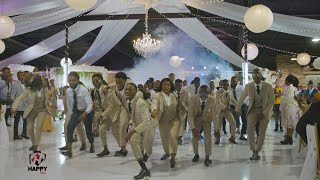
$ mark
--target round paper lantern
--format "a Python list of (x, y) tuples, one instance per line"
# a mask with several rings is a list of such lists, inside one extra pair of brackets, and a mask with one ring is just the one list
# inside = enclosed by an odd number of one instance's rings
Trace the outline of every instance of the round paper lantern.
[(4, 52), (5, 50), (5, 44), (1, 39), (0, 41), (0, 54)]
[(3, 39), (8, 38), (12, 36), (15, 30), (15, 24), (14, 22), (10, 17), (6, 16), (0, 16), (0, 39)]
[(96, 4), (97, 0), (65, 0), (65, 3), (72, 8), (76, 10), (86, 10), (91, 8)]
[(173, 56), (171, 57), (169, 62), (171, 66), (175, 67), (179, 67), (182, 63), (181, 58), (178, 56)]
[(319, 69), (320, 69), (320, 57), (319, 57), (315, 59), (313, 63), (314, 68)]
[[(249, 43), (248, 42), (247, 47), (248, 60), (252, 60), (256, 58), (257, 57), (259, 52), (258, 48), (255, 44)], [(245, 49), (244, 45), (242, 49), (241, 48), (241, 53), (244, 58), (245, 56), (245, 51), (244, 47)]]
[(267, 7), (263, 5), (259, 4), (261, 5), (255, 5), (249, 8), (246, 12), (244, 16), (244, 22), (247, 28), (251, 31), (255, 33), (261, 33), (269, 29), (271, 26), (273, 22), (273, 14), (271, 10)]
[(303, 65), (303, 66), (309, 64), (309, 63), (311, 59), (310, 55), (306, 53), (300, 53), (299, 55), (298, 53), (297, 60), (298, 64)]
[[(63, 58), (62, 60), (61, 58), (60, 64), (63, 68), (66, 64), (65, 63), (65, 58)], [(68, 60), (68, 65), (72, 65), (72, 61), (69, 57)]]

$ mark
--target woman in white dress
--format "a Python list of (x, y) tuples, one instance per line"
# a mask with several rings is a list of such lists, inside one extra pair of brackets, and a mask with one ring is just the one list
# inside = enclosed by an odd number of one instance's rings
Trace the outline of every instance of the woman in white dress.
[(3, 112), (2, 106), (0, 103), (0, 149), (7, 149), (9, 144), (9, 138), (8, 131), (4, 118), (5, 120), (4, 115), (6, 110), (5, 107)]
[(285, 145), (289, 144), (293, 144), (292, 136), (297, 122), (299, 117), (298, 115), (299, 109), (298, 103), (296, 102), (294, 98), (297, 94), (297, 88), (299, 83), (298, 79), (294, 76), (292, 75), (288, 75), (285, 80), (285, 85), (286, 83), (287, 88), (283, 93), (281, 97), (281, 103), (280, 107), (281, 113), (281, 117), (282, 127), (287, 129), (287, 135), (286, 135), (284, 140), (280, 142), (281, 144)]

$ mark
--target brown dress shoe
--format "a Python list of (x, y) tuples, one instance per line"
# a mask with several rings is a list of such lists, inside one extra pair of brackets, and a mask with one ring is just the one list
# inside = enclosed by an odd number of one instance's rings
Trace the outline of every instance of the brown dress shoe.
[(80, 149), (79, 150), (79, 151), (83, 151), (86, 150), (87, 146), (86, 148), (86, 145), (82, 145)]

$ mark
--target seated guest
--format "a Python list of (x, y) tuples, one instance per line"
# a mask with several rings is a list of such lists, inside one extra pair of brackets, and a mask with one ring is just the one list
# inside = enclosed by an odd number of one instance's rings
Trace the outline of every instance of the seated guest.
[(311, 102), (312, 102), (311, 106), (307, 112), (302, 116), (296, 126), (296, 130), (297, 132), (301, 137), (304, 141), (306, 144), (307, 142), (307, 138), (306, 127), (309, 123), (310, 124), (318, 123), (318, 130), (319, 128), (320, 122), (319, 118), (320, 106), (320, 92), (317, 92), (314, 96)]
[(307, 103), (310, 104), (313, 97), (315, 93), (319, 92), (318, 91), (315, 87), (314, 89), (314, 85), (312, 81), (309, 81), (308, 84), (308, 90), (305, 91), (305, 94), (308, 96)]

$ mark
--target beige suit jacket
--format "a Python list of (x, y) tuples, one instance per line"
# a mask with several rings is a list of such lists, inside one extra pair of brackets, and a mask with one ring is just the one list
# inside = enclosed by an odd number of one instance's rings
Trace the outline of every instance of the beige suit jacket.
[(179, 115), (180, 121), (185, 121), (185, 119), (187, 115), (188, 99), (189, 101), (188, 92), (186, 90), (182, 89), (180, 92), (180, 101), (178, 98), (178, 94), (176, 90), (174, 93), (174, 94), (177, 98), (178, 102)]
[[(213, 96), (208, 96), (205, 105), (205, 107), (202, 113), (202, 117), (203, 121), (208, 122), (212, 122), (212, 120), (218, 117), (218, 109), (219, 103), (215, 97)], [(197, 114), (199, 114), (201, 111), (200, 95), (194, 95), (189, 99), (188, 114), (188, 120), (190, 127), (190, 129), (194, 129), (195, 127), (195, 121)]]
[[(28, 104), (25, 110), (24, 111), (23, 118), (26, 118), (32, 110), (34, 106), (36, 96), (36, 92), (32, 91), (29, 89), (28, 89), (22, 93), (15, 101), (12, 106), (12, 109), (17, 109), (17, 108), (24, 99), (26, 96), (28, 100)], [(44, 90), (45, 100), (45, 107), (48, 113), (51, 114), (49, 106), (48, 93), (48, 89), (46, 88), (42, 90)]]
[(148, 128), (152, 128), (151, 121), (151, 119), (148, 107), (146, 102), (142, 99), (137, 96), (135, 96), (135, 97), (132, 101), (131, 107), (132, 109), (130, 116), (131, 119), (134, 124), (134, 129), (137, 133), (141, 134), (142, 133)]
[(103, 120), (107, 119), (108, 118), (112, 120), (117, 119), (118, 116), (121, 110), (122, 104), (118, 98), (117, 97), (114, 90), (113, 89), (109, 89), (106, 95), (105, 93), (102, 98), (101, 96), (102, 102), (103, 111), (102, 114)]
[[(263, 114), (268, 118), (272, 117), (271, 116), (271, 112), (274, 102), (275, 96), (274, 98), (274, 93), (273, 88), (269, 83), (263, 82), (262, 81), (262, 85), (261, 89), (260, 94), (262, 98), (262, 102)], [(251, 82), (245, 86), (245, 88), (241, 95), (241, 96), (237, 104), (236, 109), (237, 112), (240, 112), (241, 107), (246, 97), (249, 97), (249, 102), (248, 113), (249, 113), (253, 106), (253, 104), (256, 88), (254, 82)]]
[[(235, 105), (237, 105), (237, 101), (234, 98), (232, 92), (228, 90), (229, 91), (225, 91), (225, 90), (221, 88), (220, 90), (216, 92), (216, 98), (218, 98), (221, 102), (223, 104), (226, 106)], [(226, 98), (226, 94), (227, 92), (227, 96)]]

